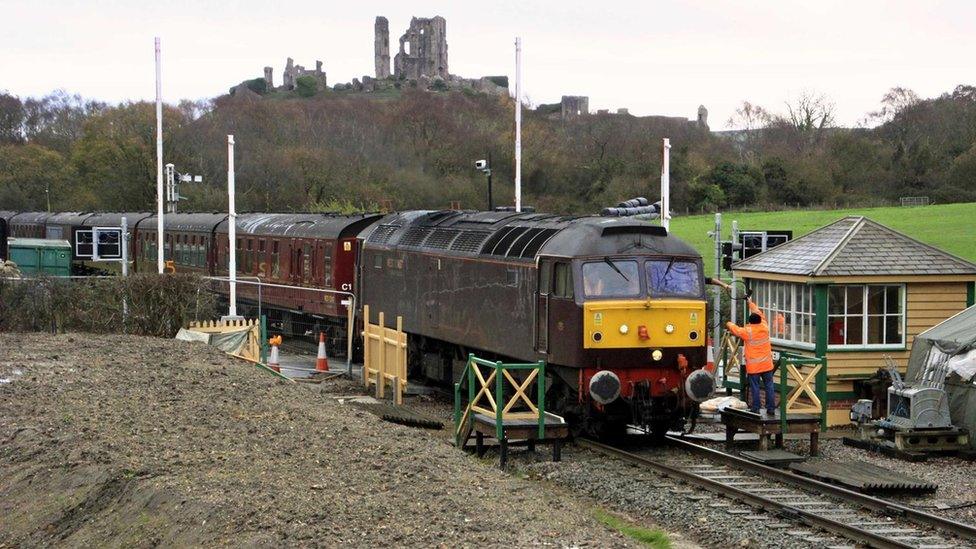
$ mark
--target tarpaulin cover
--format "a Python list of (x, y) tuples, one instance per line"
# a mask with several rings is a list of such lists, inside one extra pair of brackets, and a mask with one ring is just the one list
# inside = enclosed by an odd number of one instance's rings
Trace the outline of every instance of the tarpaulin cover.
[(243, 327), (232, 331), (225, 331), (217, 333), (209, 333), (197, 331), (190, 329), (181, 329), (176, 336), (177, 340), (203, 342), (230, 354), (256, 361), (261, 357), (255, 354), (253, 345), (249, 345), (249, 338), (257, 327)]
[[(968, 354), (976, 348), (976, 306), (973, 306), (920, 334), (914, 339), (907, 374), (907, 381), (914, 380), (925, 367), (930, 351), (933, 347), (951, 356), (950, 362), (953, 372), (946, 378), (945, 387), (949, 402), (951, 422), (957, 427), (965, 428), (972, 434), (976, 434), (976, 382), (964, 380), (960, 375), (967, 376), (971, 367)], [(976, 436), (970, 436), (970, 444), (976, 449)]]

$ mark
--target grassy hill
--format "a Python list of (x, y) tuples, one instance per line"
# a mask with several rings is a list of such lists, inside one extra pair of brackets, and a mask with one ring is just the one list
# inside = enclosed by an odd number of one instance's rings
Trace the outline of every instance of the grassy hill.
[[(959, 203), (913, 208), (892, 207), (837, 210), (789, 211), (723, 214), (723, 240), (730, 237), (732, 221), (738, 221), (740, 230), (793, 230), (795, 238), (849, 215), (865, 216), (919, 240), (976, 263), (976, 203)], [(706, 272), (711, 273), (713, 269), (714, 245), (707, 233), (714, 228), (714, 215), (677, 217), (670, 223), (673, 233), (693, 245), (705, 258)]]

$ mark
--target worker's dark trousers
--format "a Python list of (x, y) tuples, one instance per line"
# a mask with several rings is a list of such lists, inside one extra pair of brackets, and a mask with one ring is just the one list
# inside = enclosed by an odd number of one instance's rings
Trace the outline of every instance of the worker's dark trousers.
[(764, 391), (766, 396), (766, 409), (771, 415), (776, 411), (775, 400), (775, 393), (773, 381), (774, 370), (770, 370), (759, 374), (749, 374), (748, 379), (750, 387), (750, 398), (751, 404), (749, 409), (753, 412), (758, 413), (761, 407), (761, 400), (760, 381), (762, 382)]

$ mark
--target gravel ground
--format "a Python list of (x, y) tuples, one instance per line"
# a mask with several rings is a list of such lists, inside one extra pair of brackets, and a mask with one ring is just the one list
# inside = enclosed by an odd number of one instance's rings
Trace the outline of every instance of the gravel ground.
[(127, 336), (41, 335), (0, 335), (0, 380), (0, 418), (0, 546), (196, 546), (200, 545), (303, 546), (628, 546), (630, 541), (593, 520), (591, 500), (569, 496), (567, 491), (501, 472), (491, 459), (477, 460), (448, 445), (444, 434), (388, 424), (365, 412), (339, 403), (319, 387), (285, 382), (200, 344)]

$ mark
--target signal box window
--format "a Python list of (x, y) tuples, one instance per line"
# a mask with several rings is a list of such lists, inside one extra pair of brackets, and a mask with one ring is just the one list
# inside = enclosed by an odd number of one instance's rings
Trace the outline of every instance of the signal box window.
[(653, 260), (646, 263), (649, 293), (651, 297), (678, 297), (697, 298), (702, 295), (702, 284), (698, 263), (690, 261), (668, 260)]
[(640, 278), (638, 265), (637, 261), (623, 261), (606, 259), (605, 261), (585, 263), (582, 268), (584, 291), (586, 297), (632, 297), (640, 294)]
[(552, 294), (554, 297), (569, 298), (573, 298), (574, 294), (572, 272), (568, 263), (556, 263), (553, 275), (553, 290)]
[(888, 345), (901, 346), (905, 344), (904, 335), (904, 326), (903, 287), (899, 285), (830, 285), (828, 292), (828, 344), (833, 345)]

